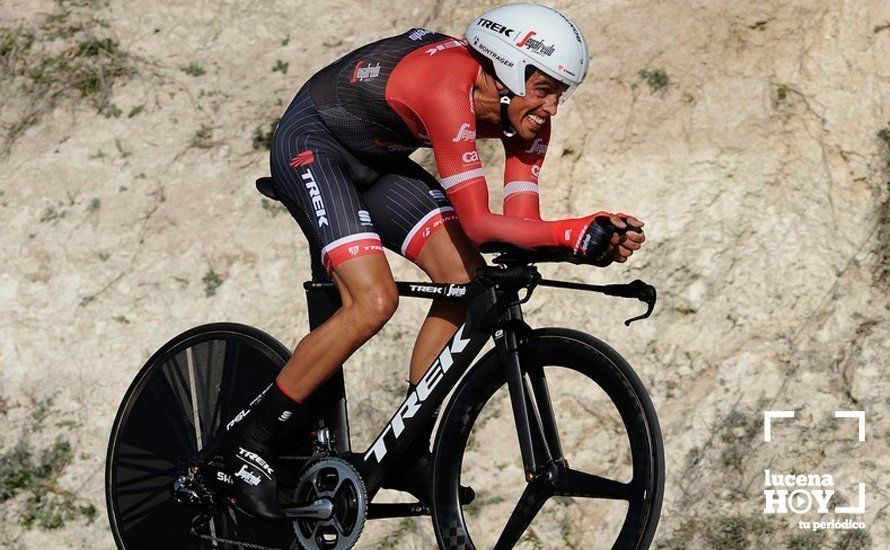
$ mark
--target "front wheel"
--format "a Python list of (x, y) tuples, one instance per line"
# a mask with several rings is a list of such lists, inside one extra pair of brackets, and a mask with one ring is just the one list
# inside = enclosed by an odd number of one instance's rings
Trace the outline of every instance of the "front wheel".
[[(664, 479), (663, 445), (655, 410), (642, 383), (620, 354), (590, 335), (566, 329), (544, 329), (529, 332), (521, 339), (519, 351), (537, 472), (531, 477), (524, 470), (506, 382), (506, 372), (493, 351), (484, 356), (461, 382), (448, 406), (438, 431), (435, 447), (433, 518), (438, 544), (443, 548), (581, 547), (588, 548), (644, 549), (650, 546), (660, 516)], [(478, 496), (470, 506), (460, 506), (457, 487), (462, 483), (473, 486)]]

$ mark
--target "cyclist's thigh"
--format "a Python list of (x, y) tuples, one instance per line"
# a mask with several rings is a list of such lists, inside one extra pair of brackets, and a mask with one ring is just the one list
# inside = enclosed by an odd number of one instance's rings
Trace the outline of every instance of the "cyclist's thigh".
[(439, 182), (429, 173), (411, 160), (407, 159), (388, 169), (363, 196), (385, 245), (417, 264), (436, 282), (464, 282), (470, 279), (478, 267), (485, 265), (481, 256), (460, 228), (456, 214)]
[(459, 228), (456, 215), (442, 188), (435, 178), (413, 162), (407, 159), (397, 164), (379, 169), (382, 175), (372, 186), (363, 192), (363, 197), (368, 208), (370, 216), (382, 239), (384, 246), (415, 262), (431, 236), (443, 228), (454, 226)]
[(430, 278), (433, 282), (446, 283), (465, 283), (475, 279), (476, 271), (485, 265), (485, 261), (476, 248), (466, 236), (458, 224), (444, 226), (444, 231), (438, 231), (431, 235), (418, 256), (415, 262)]
[[(356, 172), (355, 159), (345, 151), (316, 124), (311, 112), (302, 118), (290, 110), (280, 124), (274, 139), (271, 160), (273, 176), (280, 199), (300, 225), (309, 240), (314, 264), (320, 260), (329, 273), (338, 265), (351, 259), (368, 255), (384, 255), (381, 241), (368, 214), (368, 210), (353, 180)], [(289, 124), (291, 118), (299, 120), (301, 124)]]

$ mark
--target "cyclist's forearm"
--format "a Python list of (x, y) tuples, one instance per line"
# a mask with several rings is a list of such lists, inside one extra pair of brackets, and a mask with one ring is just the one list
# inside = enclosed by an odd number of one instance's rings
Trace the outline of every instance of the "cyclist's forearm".
[(539, 247), (554, 246), (574, 248), (581, 233), (587, 225), (589, 218), (580, 218), (561, 220), (552, 222), (493, 214), (488, 207), (487, 189), (483, 183), (467, 186), (449, 195), (457, 213), (463, 230), (474, 244), (496, 241), (505, 242), (527, 247)]
[(537, 192), (526, 191), (510, 193), (505, 192), (503, 211), (505, 216), (536, 220), (541, 220), (539, 201), (539, 196)]

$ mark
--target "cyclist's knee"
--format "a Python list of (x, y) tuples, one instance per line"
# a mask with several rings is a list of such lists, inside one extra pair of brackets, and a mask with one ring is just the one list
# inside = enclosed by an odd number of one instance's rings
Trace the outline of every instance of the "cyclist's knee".
[(342, 313), (349, 331), (364, 339), (371, 338), (391, 318), (397, 308), (399, 299), (397, 288), (385, 256), (376, 254), (353, 259), (334, 268), (333, 275), (341, 294), (342, 302)]
[(354, 301), (349, 307), (358, 329), (363, 336), (370, 337), (378, 332), (394, 314), (398, 306), (399, 299), (397, 291), (394, 285), (382, 285), (378, 287), (369, 288), (354, 296)]
[(399, 299), (397, 291), (395, 287), (386, 286), (369, 290), (364, 297), (360, 298), (360, 302), (365, 302), (365, 307), (372, 317), (380, 321), (382, 325), (392, 317), (398, 306)]

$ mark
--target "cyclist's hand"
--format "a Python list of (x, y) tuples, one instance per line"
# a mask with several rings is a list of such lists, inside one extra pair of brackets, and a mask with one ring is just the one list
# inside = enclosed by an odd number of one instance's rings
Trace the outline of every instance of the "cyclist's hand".
[(613, 261), (623, 263), (632, 255), (634, 251), (639, 250), (646, 238), (642, 229), (645, 223), (632, 216), (620, 213), (610, 215), (609, 221), (616, 229), (611, 238), (607, 249), (596, 265), (600, 265), (601, 262), (607, 265)]
[(580, 258), (583, 262), (598, 265), (598, 261), (606, 256), (612, 246), (612, 241), (615, 237), (615, 227), (611, 220), (612, 214), (601, 212), (593, 215), (583, 232), (574, 251), (576, 256)]
[(636, 250), (640, 248), (645, 239), (642, 228), (644, 223), (634, 217), (621, 213), (614, 214), (600, 213), (595, 215), (587, 227), (575, 253), (586, 262), (601, 267), (605, 267), (615, 261), (622, 263)]

